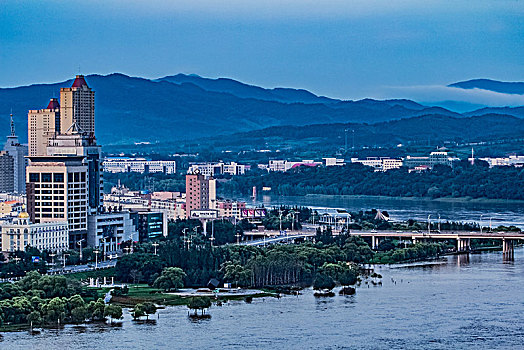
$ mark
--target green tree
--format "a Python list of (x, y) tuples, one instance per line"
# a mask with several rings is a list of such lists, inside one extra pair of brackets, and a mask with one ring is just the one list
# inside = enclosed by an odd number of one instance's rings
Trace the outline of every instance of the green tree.
[(328, 276), (330, 275), (320, 273), (319, 275), (318, 273), (314, 281), (313, 288), (316, 290), (325, 290), (329, 291), (333, 289), (335, 286), (335, 282), (332, 277)]
[(144, 308), (144, 305), (140, 303), (137, 304), (136, 303), (133, 309), (132, 314), (132, 315), (135, 320), (139, 319), (141, 317), (146, 315)]
[(113, 319), (121, 319), (123, 316), (123, 312), (121, 307), (116, 305), (108, 304), (110, 305), (105, 305), (104, 314), (103, 312), (104, 317), (109, 317), (110, 319), (110, 323), (113, 323)]
[(177, 290), (184, 287), (184, 278), (186, 277), (186, 273), (180, 268), (176, 267), (168, 267), (163, 270), (161, 275), (154, 281), (153, 285), (157, 288), (164, 289), (165, 291), (169, 291), (173, 289)]
[(147, 320), (148, 320), (150, 314), (152, 314), (156, 313), (157, 309), (156, 305), (154, 303), (150, 302), (144, 302), (142, 308), (144, 313), (145, 313)]
[(211, 299), (208, 297), (192, 297), (188, 305), (188, 308), (191, 309), (195, 311), (195, 315), (197, 314), (197, 310), (201, 310), (202, 311), (202, 315), (204, 314), (204, 310), (210, 307), (211, 305)]

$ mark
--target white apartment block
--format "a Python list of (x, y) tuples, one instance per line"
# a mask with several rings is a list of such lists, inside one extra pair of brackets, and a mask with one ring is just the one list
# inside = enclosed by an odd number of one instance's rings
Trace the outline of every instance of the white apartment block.
[(351, 158), (351, 163), (360, 163), (366, 166), (373, 167), (377, 171), (386, 171), (392, 169), (397, 169), (402, 167), (403, 163), (401, 159), (390, 158), (380, 157), (368, 157), (365, 159)]
[(524, 156), (511, 155), (508, 157), (501, 157), (493, 158), (489, 157), (483, 158), (479, 158), (480, 160), (488, 162), (490, 168), (496, 166), (508, 166), (523, 167), (524, 165)]
[(189, 174), (193, 174), (197, 170), (206, 177), (214, 177), (218, 175), (227, 174), (234, 176), (239, 175), (244, 175), (249, 166), (248, 166), (234, 162), (227, 163), (221, 162), (214, 163), (212, 162), (207, 162), (205, 163), (190, 163), (190, 166), (187, 172)]
[(176, 161), (156, 160), (151, 160), (144, 158), (115, 157), (105, 157), (103, 164), (104, 172), (117, 173), (133, 172), (144, 173), (153, 173), (176, 174)]
[(268, 171), (277, 171), (284, 172), (296, 167), (301, 166), (318, 166), (324, 164), (321, 162), (317, 162), (313, 160), (292, 161), (282, 160), (270, 160), (268, 166)]
[(39, 249), (40, 251), (45, 250), (56, 252), (67, 250), (69, 245), (69, 232), (67, 222), (61, 221), (49, 222), (34, 224), (30, 222), (28, 213), (22, 212), (11, 222), (6, 224), (2, 224), (1, 235), (1, 251), (6, 252), (25, 251), (26, 247), (29, 246)]
[(322, 158), (323, 160), (323, 165), (327, 167), (330, 166), (344, 166), (345, 164), (345, 163), (344, 159), (332, 158), (328, 157), (326, 158)]

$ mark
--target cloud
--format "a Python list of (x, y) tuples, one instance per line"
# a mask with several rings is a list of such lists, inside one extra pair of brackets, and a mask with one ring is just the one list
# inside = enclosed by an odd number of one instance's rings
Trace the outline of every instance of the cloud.
[(443, 101), (459, 101), (477, 105), (481, 105), (494, 107), (511, 106), (520, 106), (524, 105), (524, 95), (520, 95), (500, 93), (476, 88), (474, 89), (464, 89), (439, 85), (419, 85), (417, 86), (389, 86), (383, 87), (381, 92), (375, 97), (380, 98), (406, 98), (421, 102), (431, 103), (435, 103)]

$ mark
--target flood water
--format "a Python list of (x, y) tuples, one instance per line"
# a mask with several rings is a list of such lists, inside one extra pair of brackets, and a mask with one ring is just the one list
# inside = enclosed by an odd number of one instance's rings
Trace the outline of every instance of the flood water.
[(262, 196), (255, 201), (244, 199), (250, 205), (263, 205), (267, 207), (283, 205), (291, 205), (306, 206), (314, 208), (341, 208), (353, 211), (376, 209), (388, 212), (393, 220), (401, 220), (414, 219), (424, 221), (431, 215), (431, 221), (437, 220), (440, 215), (442, 221), (454, 221), (479, 222), (482, 214), (482, 225), (486, 227), (490, 225), (490, 217), (493, 228), (500, 225), (514, 225), (524, 229), (524, 202), (506, 201), (442, 201), (423, 199), (411, 199), (380, 197), (367, 197), (309, 195), (307, 196)]
[(270, 298), (255, 299), (252, 304), (236, 301), (220, 307), (214, 306), (209, 309), (210, 319), (193, 321), (188, 317), (186, 307), (169, 307), (160, 311), (156, 324), (135, 323), (127, 311), (121, 326), (89, 325), (82, 327), (68, 326), (60, 330), (44, 330), (41, 334), (31, 336), (27, 332), (3, 333), (0, 349), (204, 349), (460, 349), (524, 349), (524, 248), (515, 250), (515, 262), (503, 263), (500, 251), (466, 256), (450, 256), (442, 259), (440, 264), (413, 267), (381, 266), (376, 268), (383, 276), (383, 286), (360, 286), (355, 296), (338, 296), (330, 298), (315, 298), (311, 290), (305, 290), (301, 296), (287, 296), (280, 299)]

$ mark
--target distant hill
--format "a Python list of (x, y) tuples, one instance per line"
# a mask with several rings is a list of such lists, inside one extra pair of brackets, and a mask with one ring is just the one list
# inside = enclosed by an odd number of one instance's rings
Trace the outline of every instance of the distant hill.
[(399, 144), (422, 143), (430, 141), (434, 144), (438, 142), (442, 143), (446, 141), (463, 142), (494, 140), (505, 138), (521, 138), (524, 134), (524, 120), (513, 116), (493, 114), (487, 114), (482, 116), (468, 117), (457, 117), (438, 115), (428, 115), (372, 124), (348, 123), (321, 124), (302, 126), (277, 126), (255, 131), (235, 134), (231, 137), (226, 139), (215, 139), (214, 145), (222, 147), (235, 146), (259, 148), (263, 145), (270, 144), (284, 146), (288, 144), (296, 144), (300, 142), (308, 148), (315, 147), (316, 144), (324, 146), (336, 144), (340, 146), (344, 145), (345, 129), (350, 132), (350, 144), (354, 135), (356, 147), (369, 146), (390, 147)]
[[(315, 95), (305, 90), (284, 88), (267, 89), (242, 83), (231, 79), (208, 79), (197, 76), (180, 74), (152, 80), (115, 73), (108, 75), (90, 75), (86, 77), (87, 84), (96, 91), (96, 135), (101, 145), (120, 145), (146, 141), (153, 143), (185, 142), (218, 135), (226, 135), (263, 129), (274, 126), (300, 126), (316, 124), (344, 124), (353, 123), (375, 125), (385, 122), (416, 117), (432, 116), (433, 120), (440, 118), (463, 118), (464, 115), (439, 107), (424, 106), (413, 101), (403, 99), (382, 101), (370, 99), (355, 101), (344, 101)], [(17, 133), (23, 141), (27, 140), (27, 110), (44, 108), (51, 97), (58, 97), (60, 88), (71, 86), (72, 80), (62, 82), (0, 89), (0, 138), (8, 133), (9, 127), (8, 116), (12, 107), (16, 123)], [(501, 111), (493, 110), (482, 111), (478, 114), (511, 114), (522, 118), (520, 109), (506, 109)], [(443, 119), (439, 128), (446, 128), (447, 119)], [(318, 134), (323, 138), (329, 134)], [(405, 129), (406, 134), (412, 131)]]
[(472, 89), (476, 88), (486, 90), (502, 93), (511, 94), (524, 94), (524, 82), (505, 82), (487, 79), (474, 79), (466, 81), (459, 82), (448, 85), (449, 87), (453, 87), (465, 89)]
[[(216, 80), (186, 76), (176, 76), (179, 82), (170, 82), (168, 78), (149, 80), (115, 73), (108, 75), (88, 75), (86, 80), (96, 93), (96, 134), (100, 144), (127, 144), (140, 141), (161, 142), (178, 140), (183, 141), (208, 136), (254, 130), (276, 125), (304, 125), (320, 123), (355, 122), (372, 123), (423, 114), (426, 107), (409, 100), (392, 100), (380, 101), (368, 99), (359, 101), (342, 101), (318, 97), (304, 90), (282, 89), (264, 89), (244, 84), (228, 79)], [(72, 80), (51, 84), (42, 84), (13, 88), (0, 88), (0, 114), (4, 118), (0, 125), (0, 134), (8, 134), (8, 115), (12, 107), (18, 134), (23, 141), (27, 139), (27, 110), (44, 108), (51, 97), (58, 97), (60, 88), (71, 86)], [(263, 95), (264, 100), (255, 98), (256, 94)], [(438, 110), (444, 114), (454, 113), (446, 110)], [(276, 94), (275, 100), (270, 100), (271, 94)], [(193, 80), (197, 81), (201, 86), (195, 85)], [(216, 91), (206, 90), (202, 87)]]

